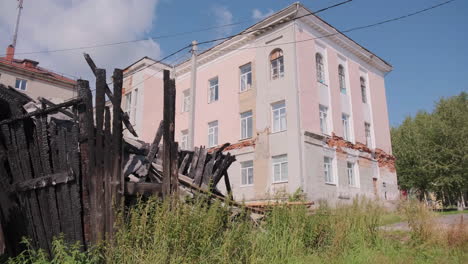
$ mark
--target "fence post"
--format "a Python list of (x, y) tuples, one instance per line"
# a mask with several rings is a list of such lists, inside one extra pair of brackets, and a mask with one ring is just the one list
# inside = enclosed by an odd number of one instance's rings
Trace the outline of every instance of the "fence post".
[(172, 149), (175, 145), (174, 144), (175, 116), (175, 97), (176, 93), (175, 88), (175, 80), (170, 79), (170, 70), (164, 70), (164, 107), (163, 116), (164, 118), (163, 131), (163, 189), (162, 187), (163, 196), (167, 197), (175, 188), (171, 186), (178, 185), (178, 180), (172, 176), (174, 170), (172, 169), (173, 163), (171, 162), (173, 158)]

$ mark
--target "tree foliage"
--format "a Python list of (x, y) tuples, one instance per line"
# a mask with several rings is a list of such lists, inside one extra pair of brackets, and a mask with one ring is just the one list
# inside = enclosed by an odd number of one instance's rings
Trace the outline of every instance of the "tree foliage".
[(442, 99), (436, 103), (434, 111), (430, 113), (422, 111), (417, 113), (415, 117), (407, 117), (399, 127), (392, 128), (391, 132), (392, 138), (393, 154), (397, 157), (396, 164), (400, 188), (408, 190), (415, 190), (422, 195), (428, 192), (434, 192), (443, 200), (455, 201), (468, 191), (468, 94), (463, 91), (460, 95)]

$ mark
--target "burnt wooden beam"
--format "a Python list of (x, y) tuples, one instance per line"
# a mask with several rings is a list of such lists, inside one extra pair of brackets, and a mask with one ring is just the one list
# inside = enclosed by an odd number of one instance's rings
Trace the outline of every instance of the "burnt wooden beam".
[(178, 148), (178, 144), (177, 142), (173, 142), (171, 149), (171, 192), (176, 198), (179, 191), (178, 172), (178, 153), (179, 155)]
[(175, 80), (170, 79), (170, 70), (164, 70), (164, 98), (163, 115), (164, 119), (163, 128), (163, 174), (163, 195), (170, 195), (172, 188), (171, 188), (172, 163), (172, 148), (174, 145), (175, 116), (175, 97), (176, 93), (175, 88)]
[[(53, 107), (57, 105), (56, 104), (52, 102), (45, 98), (41, 97), (39, 97), (38, 100), (42, 103), (49, 107)], [(58, 109), (58, 113), (59, 112), (71, 118), (74, 118), (74, 115), (70, 112), (66, 110), (61, 108), (62, 109)]]
[(83, 99), (79, 98), (76, 98), (78, 99), (72, 99), (68, 101), (58, 104), (55, 105), (55, 106), (44, 109), (42, 109), (25, 114), (17, 117), (1, 121), (0, 120), (0, 125), (9, 124), (14, 122), (17, 121), (29, 118), (34, 116), (41, 115), (46, 115), (50, 113), (59, 111), (59, 109), (65, 108), (67, 107), (74, 106), (81, 103)]
[(150, 194), (148, 195), (155, 194), (161, 194), (162, 190), (162, 184), (160, 183), (142, 183), (126, 182), (125, 185), (125, 194), (131, 195), (142, 194)]
[[(129, 116), (121, 109), (121, 105), (119, 103), (118, 105), (114, 104), (114, 98), (115, 92), (113, 96), (112, 92), (106, 82), (105, 87), (105, 93), (109, 99), (113, 102), (113, 107), (119, 109), (119, 115), (123, 116), (122, 117), (122, 119), (121, 119), (128, 130), (133, 136), (138, 137), (138, 136), (131, 123), (130, 124)], [(84, 53), (85, 60), (86, 60), (92, 71), (95, 76), (96, 78), (97, 76), (97, 69), (98, 69), (96, 65), (92, 59), (89, 54)]]
[(15, 183), (15, 190), (19, 192), (29, 191), (59, 184), (70, 182), (76, 179), (72, 170), (67, 172), (62, 172), (36, 178), (35, 178), (21, 182)]
[(203, 173), (205, 166), (205, 161), (208, 153), (206, 148), (202, 147), (200, 149), (200, 153), (199, 155), (197, 164), (194, 175), (194, 184), (198, 186), (200, 186), (202, 181)]

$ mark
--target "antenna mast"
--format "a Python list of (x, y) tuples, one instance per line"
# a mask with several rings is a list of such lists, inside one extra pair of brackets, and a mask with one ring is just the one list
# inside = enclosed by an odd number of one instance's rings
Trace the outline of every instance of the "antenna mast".
[(17, 38), (18, 34), (19, 23), (20, 21), (21, 13), (23, 6), (23, 0), (18, 0), (18, 11), (16, 25), (13, 37), (12, 46), (15, 47), (16, 47)]

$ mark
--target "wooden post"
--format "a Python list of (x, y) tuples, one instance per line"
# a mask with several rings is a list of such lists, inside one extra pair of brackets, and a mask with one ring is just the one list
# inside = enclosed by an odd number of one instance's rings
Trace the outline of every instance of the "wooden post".
[(87, 246), (93, 241), (94, 235), (92, 224), (91, 212), (94, 207), (95, 199), (91, 199), (91, 191), (90, 180), (94, 172), (95, 165), (94, 154), (94, 129), (93, 112), (92, 95), (89, 86), (89, 82), (85, 80), (78, 80), (78, 93), (83, 102), (82, 104), (78, 106), (79, 133), (79, 137), (82, 141), (80, 144), (80, 149), (82, 180), (81, 179), (84, 218), (83, 216), (84, 226), (83, 228), (84, 232), (84, 239)]
[(171, 193), (172, 179), (171, 175), (173, 170), (172, 169), (172, 149), (174, 146), (175, 115), (175, 97), (176, 93), (175, 88), (175, 80), (170, 79), (170, 70), (164, 70), (164, 109), (163, 116), (164, 116), (163, 133), (163, 196), (167, 196)]
[(95, 173), (92, 178), (94, 196), (96, 197), (95, 220), (95, 226), (96, 242), (103, 240), (104, 236), (105, 228), (104, 205), (104, 191), (103, 187), (104, 173), (104, 154), (105, 156), (103, 145), (104, 135), (103, 126), (104, 118), (105, 96), (106, 77), (106, 73), (104, 69), (96, 69), (96, 83), (95, 106), (96, 134), (96, 168)]

